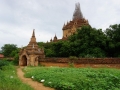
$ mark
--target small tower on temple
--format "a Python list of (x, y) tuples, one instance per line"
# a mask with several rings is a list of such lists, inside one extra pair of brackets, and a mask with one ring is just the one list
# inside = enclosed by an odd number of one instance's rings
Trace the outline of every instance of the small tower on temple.
[(38, 60), (44, 58), (45, 58), (44, 51), (43, 49), (38, 47), (36, 40), (35, 34), (35, 30), (33, 30), (32, 36), (29, 43), (26, 47), (21, 49), (19, 55), (19, 65), (22, 66), (38, 66)]
[(56, 43), (57, 39), (56, 33), (53, 40), (54, 43), (55, 41)]
[(52, 42), (53, 41), (51, 37), (50, 42)]

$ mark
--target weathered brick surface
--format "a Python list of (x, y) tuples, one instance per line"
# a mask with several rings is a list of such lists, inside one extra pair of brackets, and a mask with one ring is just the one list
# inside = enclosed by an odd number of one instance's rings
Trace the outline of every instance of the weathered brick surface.
[(120, 58), (80, 58), (71, 60), (70, 58), (42, 58), (44, 59), (40, 59), (39, 62), (46, 62), (59, 63), (66, 63), (73, 62), (77, 64), (120, 64)]

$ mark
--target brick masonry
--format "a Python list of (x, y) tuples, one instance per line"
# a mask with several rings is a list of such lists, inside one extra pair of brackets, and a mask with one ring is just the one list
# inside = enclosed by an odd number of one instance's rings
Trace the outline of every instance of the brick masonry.
[(120, 64), (120, 58), (79, 58), (75, 59), (65, 58), (42, 58), (44, 59), (40, 59), (39, 62), (46, 62), (59, 63), (67, 63), (71, 62), (79, 64)]
[(116, 67), (120, 68), (120, 58), (79, 58), (75, 59), (65, 58), (42, 58), (44, 59), (40, 59), (39, 62), (41, 64), (47, 66), (54, 66), (67, 67), (71, 65), (68, 63), (74, 63), (74, 66), (77, 67), (83, 67), (85, 66), (90, 67), (88, 66), (92, 67), (90, 66), (95, 67), (105, 67), (103, 66), (112, 67)]

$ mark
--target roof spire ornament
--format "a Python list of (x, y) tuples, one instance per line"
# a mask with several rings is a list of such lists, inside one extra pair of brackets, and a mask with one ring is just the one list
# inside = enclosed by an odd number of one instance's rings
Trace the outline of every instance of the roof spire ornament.
[(33, 44), (34, 43), (35, 45), (36, 41), (35, 34), (35, 29), (33, 29), (33, 31), (31, 39), (29, 43)]
[(80, 7), (80, 3), (79, 2), (75, 4), (75, 10), (73, 14), (73, 20), (82, 19), (83, 19), (83, 17)]
[(33, 32), (32, 37), (35, 37), (35, 31), (34, 33), (35, 29), (33, 29)]

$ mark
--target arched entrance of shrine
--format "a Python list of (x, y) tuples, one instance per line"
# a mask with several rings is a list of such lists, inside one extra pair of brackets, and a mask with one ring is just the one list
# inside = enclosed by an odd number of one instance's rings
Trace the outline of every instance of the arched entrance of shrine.
[(23, 55), (21, 61), (21, 66), (27, 66), (27, 59), (26, 55)]

